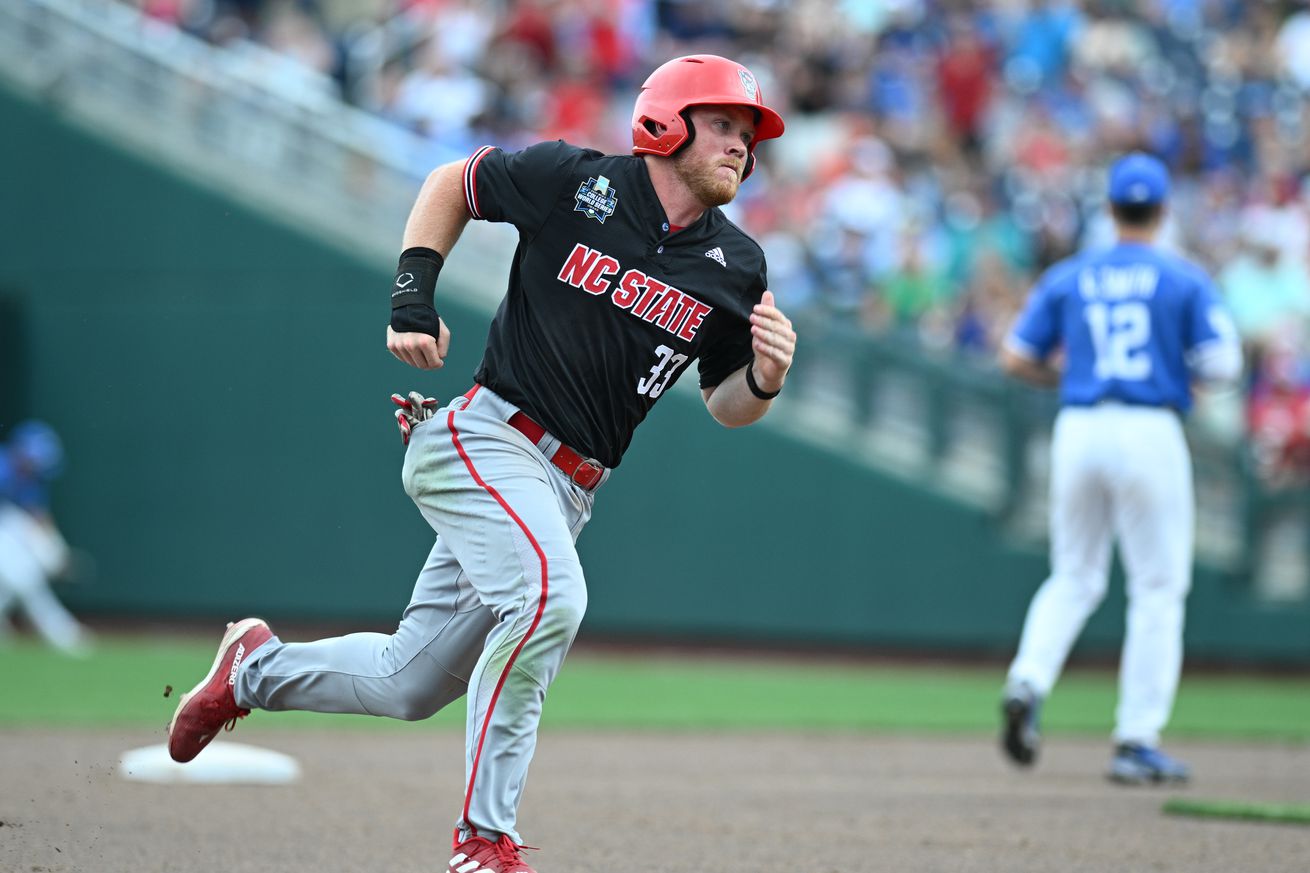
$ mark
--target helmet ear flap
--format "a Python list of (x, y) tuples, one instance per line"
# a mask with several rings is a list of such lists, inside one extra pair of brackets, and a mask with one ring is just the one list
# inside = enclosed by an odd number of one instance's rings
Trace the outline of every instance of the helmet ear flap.
[(632, 127), (634, 143), (634, 153), (642, 153), (658, 155), (667, 157), (679, 150), (687, 140), (688, 134), (685, 114), (670, 111), (666, 113), (658, 106), (648, 107), (646, 112), (639, 104), (633, 120)]
[(696, 136), (696, 131), (690, 116), (690, 107), (680, 110), (679, 115), (683, 120), (687, 133), (686, 137), (682, 143), (677, 148), (674, 153), (688, 147), (694, 140)]
[(754, 170), (755, 169), (756, 161), (753, 149), (748, 152), (742, 177), (742, 181), (749, 177)]

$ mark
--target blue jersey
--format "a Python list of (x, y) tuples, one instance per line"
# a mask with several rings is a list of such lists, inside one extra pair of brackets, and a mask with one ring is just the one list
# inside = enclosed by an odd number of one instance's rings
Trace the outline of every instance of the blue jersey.
[(46, 512), (49, 507), (49, 488), (46, 482), (39, 478), (23, 474), (8, 455), (3, 444), (0, 444), (0, 506), (7, 502), (15, 504), (31, 512)]
[(1008, 349), (1035, 361), (1043, 360), (1058, 346), (1064, 347), (1065, 363), (1061, 383), (1061, 400), (1064, 405), (1089, 406), (1104, 400), (1171, 408), (1185, 413), (1191, 406), (1189, 359), (1209, 343), (1234, 343), (1233, 328), (1213, 283), (1203, 269), (1183, 259), (1145, 244), (1121, 243), (1111, 249), (1079, 255), (1056, 264), (1042, 275), (1006, 342)]

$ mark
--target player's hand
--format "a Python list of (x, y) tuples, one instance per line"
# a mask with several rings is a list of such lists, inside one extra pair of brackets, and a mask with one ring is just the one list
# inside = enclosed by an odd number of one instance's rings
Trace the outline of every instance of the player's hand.
[(391, 395), (391, 400), (398, 408), (395, 413), (396, 420), (401, 433), (403, 444), (407, 446), (414, 426), (433, 417), (440, 403), (434, 398), (424, 397), (420, 392), (411, 391), (405, 397), (397, 393)]
[(448, 353), (450, 338), (450, 333), (443, 320), (439, 324), (439, 337), (435, 338), (429, 334), (418, 332), (397, 332), (388, 324), (387, 329), (387, 347), (391, 354), (401, 361), (419, 369), (428, 370), (441, 368)]
[(775, 305), (774, 295), (766, 289), (759, 304), (755, 305), (750, 317), (753, 349), (755, 356), (753, 372), (757, 383), (762, 390), (773, 391), (780, 389), (793, 360), (796, 338), (791, 321)]

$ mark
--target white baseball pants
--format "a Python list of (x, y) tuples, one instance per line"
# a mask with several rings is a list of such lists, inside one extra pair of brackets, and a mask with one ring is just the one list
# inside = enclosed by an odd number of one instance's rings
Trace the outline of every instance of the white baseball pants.
[(39, 522), (26, 511), (8, 503), (0, 505), (0, 622), (14, 605), (21, 607), (33, 627), (44, 640), (62, 651), (76, 652), (85, 640), (85, 633), (81, 625), (50, 590), (50, 578), (61, 570), (67, 559), (68, 548), (58, 531)]
[(1168, 409), (1107, 403), (1091, 407), (1065, 407), (1056, 420), (1052, 448), (1050, 516), (1051, 575), (1038, 590), (1027, 613), (1018, 653), (1009, 670), (1009, 682), (1026, 682), (1041, 696), (1049, 695), (1080, 632), (1107, 592), (1112, 543), (1117, 540), (1126, 574), (1127, 618), (1120, 668), (1114, 741), (1157, 745), (1172, 708), (1181, 671), (1185, 599), (1190, 588), (1194, 529), (1194, 500), (1190, 457), (1179, 417)]

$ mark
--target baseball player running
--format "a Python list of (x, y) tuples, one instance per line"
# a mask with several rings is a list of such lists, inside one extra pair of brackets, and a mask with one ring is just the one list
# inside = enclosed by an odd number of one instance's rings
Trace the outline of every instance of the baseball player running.
[[(1153, 247), (1170, 186), (1167, 170), (1155, 157), (1133, 152), (1111, 166), (1108, 195), (1118, 239), (1113, 248), (1059, 262), (1041, 277), (1001, 350), (1001, 364), (1008, 373), (1041, 385), (1060, 385), (1062, 405), (1053, 434), (1050, 507), (1051, 573), (1030, 604), (1017, 656), (1010, 667), (1003, 702), (1003, 749), (1016, 764), (1031, 765), (1038, 755), (1040, 702), (1051, 692), (1072, 645), (1107, 590), (1112, 541), (1117, 540), (1126, 571), (1128, 603), (1110, 779), (1125, 784), (1187, 781), (1190, 768), (1159, 749), (1160, 734), (1171, 711), (1181, 669), (1185, 598), (1190, 588), (1194, 517), (1192, 471), (1181, 420), (1190, 408), (1192, 382), (1226, 382), (1238, 378), (1242, 364), (1237, 336), (1209, 277), (1198, 266)], [(1062, 373), (1048, 361), (1058, 345), (1065, 351)]]
[(258, 618), (229, 625), (209, 675), (181, 700), (169, 728), (169, 751), (177, 761), (191, 761), (222, 728), (255, 709), (361, 713), (422, 720), (467, 693), (466, 791), (456, 825), (450, 873), (533, 873), (523, 859), (516, 817), (546, 695), (582, 620), (588, 595), (574, 542), (591, 515), (595, 493), (619, 464), (637, 425), (694, 361), (709, 414), (728, 428), (751, 424), (767, 412), (791, 365), (796, 335), (767, 288), (765, 259), (759, 246), (720, 213), (753, 169), (756, 144), (783, 134), (783, 120), (766, 103), (750, 70), (721, 56), (701, 55), (673, 59), (652, 73), (637, 96), (632, 125), (633, 155), (608, 156), (556, 140), (510, 153), (488, 146), (429, 175), (408, 219), (394, 287), (386, 347), (399, 359), (423, 371), (442, 367), (451, 339), (434, 306), (434, 288), (444, 261), (469, 219), (511, 222), (520, 232), (507, 286), (471, 389), (442, 408), (418, 394), (395, 398), (408, 447), (402, 475), (405, 488), (438, 535), (395, 634), (362, 633), (308, 643), (284, 643)]

